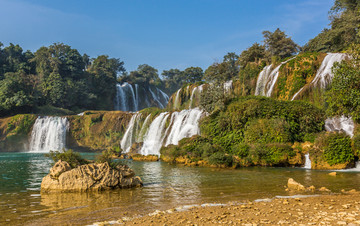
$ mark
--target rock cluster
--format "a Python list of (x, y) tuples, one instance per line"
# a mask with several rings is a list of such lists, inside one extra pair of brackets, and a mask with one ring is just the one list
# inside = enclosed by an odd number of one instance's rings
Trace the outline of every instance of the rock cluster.
[(77, 168), (71, 169), (70, 165), (67, 162), (59, 160), (50, 170), (49, 174), (43, 178), (41, 185), (41, 192), (74, 192), (95, 191), (108, 190), (118, 188), (125, 188), (138, 187), (142, 186), (141, 178), (135, 175), (134, 171), (125, 165), (119, 165), (112, 169), (107, 162), (103, 163), (94, 163), (78, 166)]

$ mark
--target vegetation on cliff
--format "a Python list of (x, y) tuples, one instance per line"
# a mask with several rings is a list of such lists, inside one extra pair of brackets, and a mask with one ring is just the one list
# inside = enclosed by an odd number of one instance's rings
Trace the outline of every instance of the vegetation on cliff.
[(303, 51), (324, 52), (339, 52), (344, 50), (352, 44), (360, 44), (360, 35), (359, 31), (360, 17), (360, 2), (357, 0), (335, 0), (334, 6), (331, 9), (329, 13), (329, 17), (331, 21), (329, 29), (325, 29), (318, 35), (314, 38), (309, 41), (304, 47)]
[(273, 99), (262, 97), (243, 97), (229, 100), (225, 103), (224, 110), (215, 110), (208, 116), (202, 119), (201, 124), (201, 137), (189, 138), (181, 141), (179, 146), (171, 146), (162, 148), (161, 153), (164, 157), (169, 156), (174, 159), (180, 156), (184, 156), (194, 160), (205, 160), (209, 162), (230, 165), (232, 156), (241, 159), (239, 165), (278, 165), (301, 164), (301, 159), (294, 162), (291, 160), (297, 156), (298, 150), (291, 147), (294, 142), (302, 142), (312, 135), (321, 132), (324, 126), (325, 115), (324, 111), (306, 103), (296, 101), (292, 102), (286, 101), (278, 101)]

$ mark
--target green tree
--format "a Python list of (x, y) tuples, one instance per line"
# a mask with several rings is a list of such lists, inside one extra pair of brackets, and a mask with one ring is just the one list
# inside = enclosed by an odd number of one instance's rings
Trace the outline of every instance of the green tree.
[(254, 62), (257, 63), (267, 57), (267, 53), (265, 48), (266, 47), (257, 43), (254, 43), (252, 46), (245, 50), (241, 53), (238, 59), (237, 64), (240, 65), (240, 68), (244, 68), (248, 65), (247, 64)]
[(194, 83), (198, 81), (201, 81), (204, 74), (202, 68), (198, 67), (189, 67), (185, 69), (183, 73), (185, 78), (185, 81), (189, 83)]
[(10, 114), (14, 112), (27, 112), (31, 110), (33, 106), (32, 86), (30, 81), (30, 77), (22, 72), (18, 72), (14, 73), (10, 72), (5, 74), (5, 78), (2, 80), (0, 80), (0, 115), (2, 116)]
[(265, 47), (268, 52), (269, 52), (271, 57), (278, 57), (281, 59), (285, 59), (283, 58), (289, 57), (297, 53), (300, 49), (300, 47), (289, 37), (282, 31), (278, 28), (273, 32), (267, 31), (263, 31), (264, 41)]
[(348, 61), (344, 61), (339, 64), (336, 64), (333, 69), (334, 75), (330, 90), (326, 92), (326, 99), (328, 106), (327, 113), (332, 116), (337, 115), (344, 115), (352, 116), (354, 120), (360, 122), (360, 70), (359, 72), (360, 64), (360, 45), (353, 45), (351, 52), (352, 60)]
[(118, 74), (125, 72), (124, 63), (118, 59), (114, 58), (110, 58), (106, 55), (102, 55), (94, 59), (88, 69), (92, 83), (91, 88), (92, 86), (92, 93), (97, 96), (93, 99), (97, 102), (92, 105), (98, 109), (113, 109), (113, 99), (116, 93), (116, 86), (117, 78)]
[(350, 44), (360, 44), (360, 33), (359, 29), (360, 19), (360, 2), (357, 0), (335, 0), (334, 5), (329, 12), (330, 25), (331, 25), (330, 29), (325, 29), (319, 34), (314, 38), (309, 41), (304, 47), (304, 51), (329, 52), (337, 52), (345, 50)]

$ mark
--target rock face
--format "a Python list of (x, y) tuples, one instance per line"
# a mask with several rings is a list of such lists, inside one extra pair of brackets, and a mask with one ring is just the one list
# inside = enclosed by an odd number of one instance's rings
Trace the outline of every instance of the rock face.
[(119, 188), (125, 188), (138, 187), (142, 186), (142, 181), (139, 176), (135, 176), (134, 171), (125, 165), (120, 165), (113, 169), (107, 162), (98, 164), (94, 163), (79, 166), (76, 168), (72, 169), (68, 163), (60, 160), (50, 169), (50, 173), (43, 178), (41, 185), (41, 192), (73, 192), (96, 191), (107, 190)]

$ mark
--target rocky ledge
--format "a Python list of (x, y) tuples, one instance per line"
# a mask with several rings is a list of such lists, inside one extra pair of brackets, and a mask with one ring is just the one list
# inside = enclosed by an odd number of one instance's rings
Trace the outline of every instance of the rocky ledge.
[(41, 192), (77, 192), (94, 191), (109, 190), (119, 188), (125, 188), (138, 187), (142, 186), (142, 181), (140, 177), (136, 176), (132, 169), (125, 165), (119, 165), (113, 168), (106, 162), (104, 163), (93, 163), (82, 165), (72, 169), (70, 165), (67, 162), (59, 160), (50, 170), (49, 174), (43, 178), (41, 185)]

